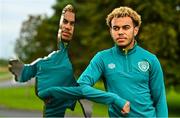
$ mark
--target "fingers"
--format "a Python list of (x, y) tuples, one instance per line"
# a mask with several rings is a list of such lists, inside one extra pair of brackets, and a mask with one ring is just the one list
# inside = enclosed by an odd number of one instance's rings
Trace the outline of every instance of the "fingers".
[(121, 111), (122, 114), (128, 114), (130, 111), (130, 102), (128, 100)]
[(18, 81), (18, 76), (21, 70), (22, 70), (22, 66), (23, 66), (21, 62), (17, 59), (11, 59), (7, 62), (10, 63), (8, 65), (8, 69), (14, 76), (15, 81)]
[(45, 104), (47, 104), (51, 103), (51, 98), (47, 98), (44, 100)]
[(15, 81), (18, 81), (18, 78), (16, 74), (14, 74), (15, 79), (14, 77)]
[(12, 65), (8, 65), (8, 70), (14, 75), (15, 75), (15, 71), (14, 73)]
[(20, 60), (15, 59), (11, 59), (8, 61), (10, 65), (13, 65), (13, 63), (16, 63)]
[(12, 73), (13, 73), (12, 70), (12, 65), (9, 64), (8, 66), (8, 70)]
[(13, 67), (14, 63), (17, 63), (18, 61), (14, 59), (11, 59), (7, 62), (9, 63), (8, 65), (8, 69), (12, 74), (16, 74), (13, 72)]
[(8, 69), (14, 76), (15, 81), (18, 81), (17, 77), (18, 78), (14, 71), (13, 72), (12, 65), (8, 65)]

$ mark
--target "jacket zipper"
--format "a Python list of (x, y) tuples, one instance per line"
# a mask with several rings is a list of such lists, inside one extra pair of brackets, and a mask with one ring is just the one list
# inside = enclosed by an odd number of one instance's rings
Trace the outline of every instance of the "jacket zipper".
[(124, 67), (125, 65), (125, 72), (129, 72), (129, 67), (128, 54), (128, 50), (124, 49), (123, 49), (125, 56), (125, 62), (124, 60), (125, 64)]

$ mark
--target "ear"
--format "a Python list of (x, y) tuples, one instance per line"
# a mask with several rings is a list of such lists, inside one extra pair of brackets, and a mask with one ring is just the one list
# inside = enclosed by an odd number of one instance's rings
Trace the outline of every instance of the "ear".
[(139, 28), (137, 25), (134, 29), (134, 36), (136, 36), (138, 34)]

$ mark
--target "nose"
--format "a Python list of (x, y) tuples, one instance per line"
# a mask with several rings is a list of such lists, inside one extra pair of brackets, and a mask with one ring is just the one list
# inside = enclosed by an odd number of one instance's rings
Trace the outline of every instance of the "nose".
[(123, 29), (121, 27), (118, 32), (119, 35), (123, 34)]
[(71, 27), (70, 23), (68, 23), (64, 25), (64, 28), (70, 30), (71, 30), (72, 27)]

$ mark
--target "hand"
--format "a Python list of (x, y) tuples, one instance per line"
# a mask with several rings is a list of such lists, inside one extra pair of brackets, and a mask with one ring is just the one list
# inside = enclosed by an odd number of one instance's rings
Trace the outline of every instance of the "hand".
[(18, 81), (18, 77), (19, 78), (21, 73), (24, 66), (24, 64), (18, 60), (16, 59), (10, 59), (9, 62), (8, 68), (11, 73), (15, 76), (15, 81)]
[(123, 113), (124, 115), (129, 113), (130, 111), (130, 102), (128, 100), (121, 111), (122, 115)]
[(51, 98), (47, 98), (44, 100), (45, 104), (51, 103)]

